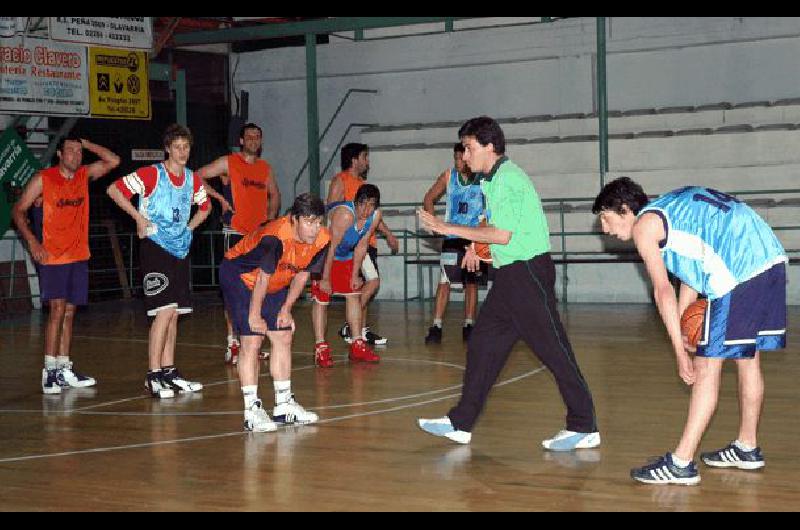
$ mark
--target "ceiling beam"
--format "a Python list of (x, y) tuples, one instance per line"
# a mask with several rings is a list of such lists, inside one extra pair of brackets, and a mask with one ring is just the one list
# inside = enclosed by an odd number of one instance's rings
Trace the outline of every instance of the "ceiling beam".
[(420, 24), (443, 23), (475, 17), (336, 17), (320, 20), (266, 24), (250, 27), (243, 27), (176, 34), (173, 39), (173, 45), (178, 46), (223, 43), (252, 40), (257, 40), (311, 34), (324, 34), (336, 32), (362, 30)]

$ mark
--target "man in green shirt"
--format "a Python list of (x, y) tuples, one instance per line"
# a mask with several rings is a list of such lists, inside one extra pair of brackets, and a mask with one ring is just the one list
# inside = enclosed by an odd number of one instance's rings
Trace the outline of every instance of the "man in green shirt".
[[(540, 360), (552, 373), (567, 409), (566, 428), (542, 443), (544, 448), (555, 452), (598, 447), (600, 442), (593, 402), (588, 386), (581, 373), (558, 313), (554, 288), (555, 268), (550, 255), (549, 233), (541, 202), (528, 175), (505, 156), (505, 141), (503, 131), (495, 120), (485, 116), (468, 120), (458, 132), (465, 149), (464, 159), (474, 173), (481, 173), (481, 187), (485, 197), (488, 227), (472, 227), (449, 224), (422, 210), (418, 212), (422, 225), (435, 234), (450, 234), (477, 242), (489, 243), (496, 274), (493, 286), (488, 293), (470, 338), (461, 399), (443, 418), (418, 419), (418, 425), (426, 432), (464, 444), (471, 442), (472, 429), (499, 374), (506, 362), (513, 346), (520, 339), (524, 340)], [(471, 248), (463, 259), (466, 270), (475, 271), (480, 259)]]

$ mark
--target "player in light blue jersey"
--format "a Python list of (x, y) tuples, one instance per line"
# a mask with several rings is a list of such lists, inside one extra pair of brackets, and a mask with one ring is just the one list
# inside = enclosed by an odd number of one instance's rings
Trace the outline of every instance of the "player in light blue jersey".
[[(624, 241), (633, 240), (653, 284), (655, 300), (676, 354), (679, 375), (686, 384), (693, 385), (688, 418), (677, 449), (653, 463), (631, 470), (631, 477), (641, 482), (657, 484), (697, 484), (701, 479), (692, 460), (716, 407), (723, 360), (734, 359), (738, 369), (741, 418), (738, 438), (723, 449), (701, 454), (702, 461), (711, 467), (732, 467), (749, 470), (763, 468), (764, 459), (757, 444), (757, 428), (763, 400), (764, 386), (760, 365), (760, 351), (785, 348), (786, 314), (786, 253), (772, 230), (749, 206), (732, 196), (705, 187), (685, 187), (663, 195), (651, 202), (638, 184), (625, 176), (607, 184), (595, 200), (592, 213), (599, 214), (603, 232)], [(693, 361), (688, 354), (695, 352), (681, 332), (680, 316), (699, 294), (709, 299), (703, 333)], [(668, 271), (681, 281), (678, 297), (668, 277)]]
[[(490, 269), (488, 263), (482, 262), (477, 272), (470, 272), (461, 266), (466, 250), (472, 241), (447, 234), (442, 244), (441, 259), (441, 273), (437, 290), (432, 324), (425, 339), (426, 344), (441, 344), (443, 318), (449, 301), (451, 285), (463, 285), (465, 305), (464, 322), (462, 329), (462, 340), (468, 340), (475, 321), (477, 311), (478, 285), (487, 285)], [(444, 194), (446, 202), (445, 222), (472, 227), (478, 226), (485, 212), (485, 200), (480, 187), (478, 175), (473, 174), (463, 159), (465, 147), (459, 142), (454, 145), (453, 151), (454, 166), (441, 174), (427, 192), (423, 201), (425, 211), (434, 216), (435, 202)]]

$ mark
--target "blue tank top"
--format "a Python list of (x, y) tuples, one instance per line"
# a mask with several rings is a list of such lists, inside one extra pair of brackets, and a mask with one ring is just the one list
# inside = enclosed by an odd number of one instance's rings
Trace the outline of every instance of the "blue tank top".
[(158, 172), (158, 178), (156, 186), (150, 196), (140, 200), (139, 211), (156, 227), (156, 231), (148, 237), (166, 251), (182, 260), (188, 253), (192, 238), (192, 233), (188, 228), (191, 206), (193, 201), (194, 183), (193, 172), (186, 167), (184, 174), (184, 181), (182, 187), (176, 187), (172, 182), (164, 165), (160, 163), (155, 165)]
[(354, 254), (354, 249), (362, 238), (368, 233), (373, 223), (377, 209), (373, 213), (365, 222), (361, 230), (357, 229), (358, 220), (355, 210), (355, 204), (351, 201), (341, 201), (332, 203), (326, 206), (329, 215), (336, 207), (342, 207), (346, 208), (352, 213), (354, 220), (353, 224), (345, 233), (341, 241), (337, 246), (334, 252), (334, 259), (338, 261), (346, 261), (352, 259)]
[(713, 189), (701, 187), (684, 187), (661, 196), (643, 208), (638, 215), (650, 212), (662, 217), (667, 235), (661, 246), (666, 268), (684, 283), (713, 300), (723, 296), (739, 285), (779, 263), (788, 261), (785, 250), (768, 224), (746, 204), (731, 196)]
[[(483, 213), (485, 205), (484, 197), (477, 179), (472, 184), (464, 185), (461, 184), (458, 171), (454, 168), (451, 168), (446, 191), (446, 211), (445, 218), (446, 222), (466, 226), (477, 226), (480, 221), (480, 217)], [(449, 235), (445, 238), (450, 239), (457, 236)]]

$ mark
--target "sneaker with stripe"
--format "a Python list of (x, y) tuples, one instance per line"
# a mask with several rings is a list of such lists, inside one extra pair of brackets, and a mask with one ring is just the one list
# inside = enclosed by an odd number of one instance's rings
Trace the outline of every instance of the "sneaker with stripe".
[(271, 432), (277, 430), (277, 425), (269, 416), (267, 412), (263, 408), (261, 400), (256, 400), (249, 408), (244, 410), (244, 430), (252, 432)]
[(690, 462), (688, 466), (684, 467), (678, 466), (674, 463), (671, 452), (662, 457), (658, 457), (655, 461), (640, 468), (635, 468), (630, 471), (630, 476), (637, 481), (649, 484), (668, 484), (695, 485), (699, 483), (701, 479), (694, 462)]
[(276, 405), (273, 410), (273, 418), (275, 422), (283, 424), (306, 424), (315, 423), (319, 419), (316, 413), (305, 410), (295, 399), (293, 394), (288, 401)]
[(57, 375), (59, 385), (63, 387), (71, 387), (80, 388), (94, 386), (97, 381), (93, 378), (77, 372), (73, 370), (73, 362), (67, 362), (58, 368)]
[(745, 470), (754, 470), (762, 468), (766, 465), (760, 448), (758, 447), (750, 451), (745, 451), (739, 448), (734, 442), (725, 447), (716, 451), (701, 453), (701, 459), (707, 466), (722, 468), (729, 468), (733, 467)]

